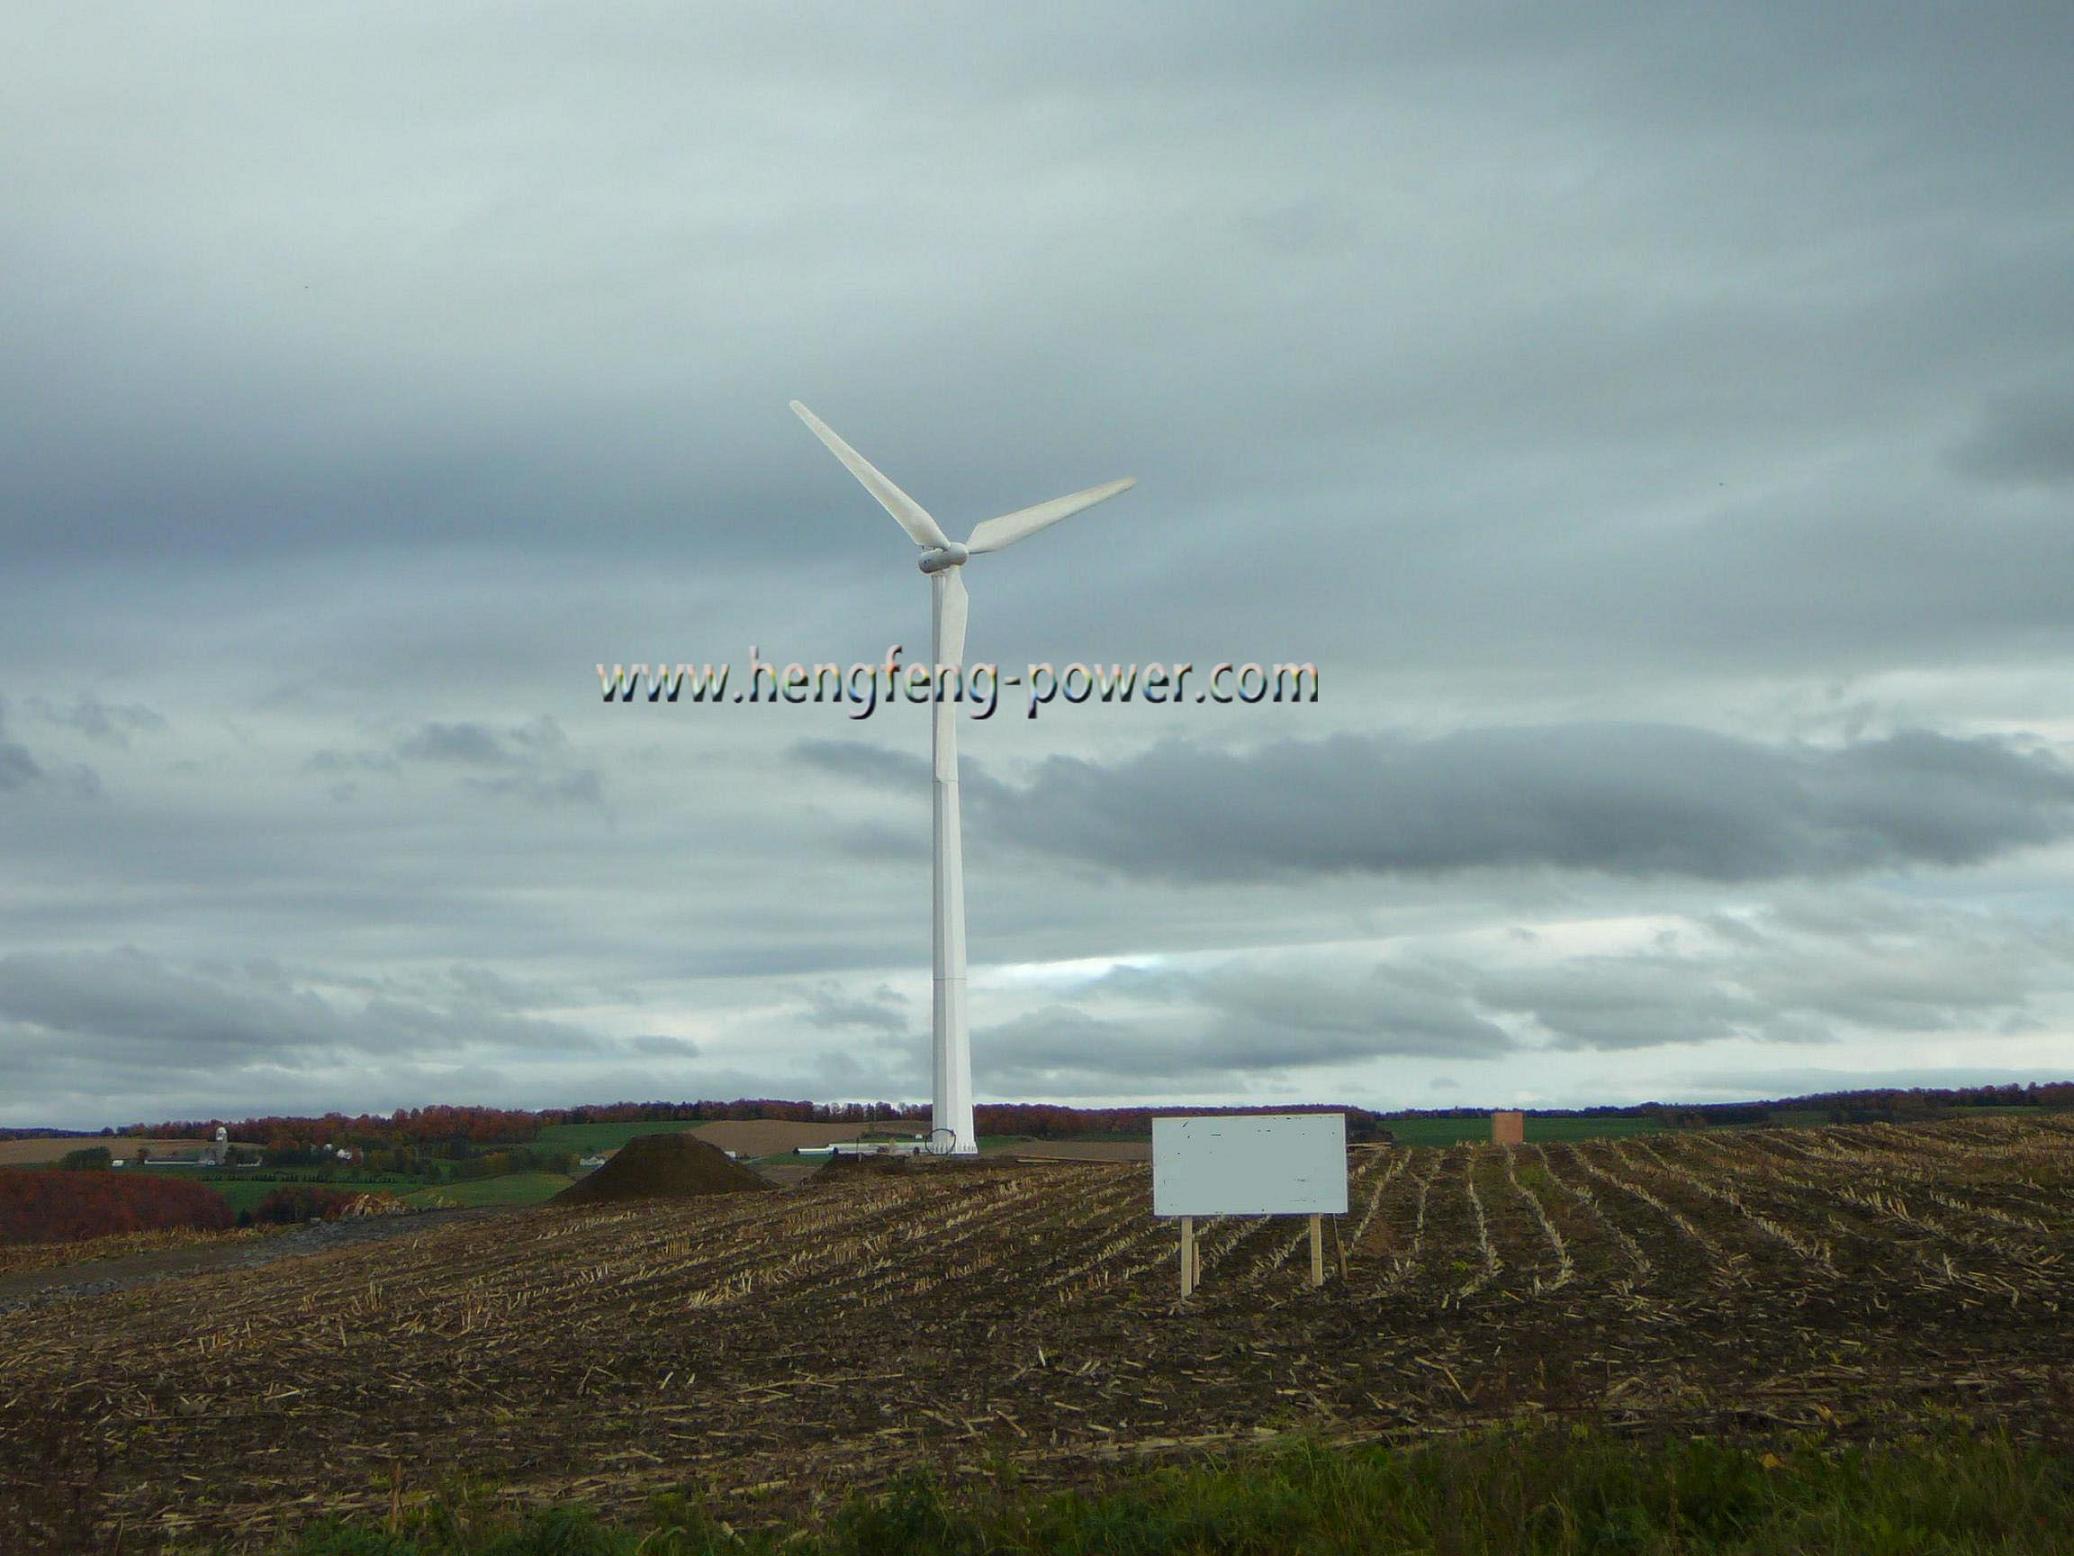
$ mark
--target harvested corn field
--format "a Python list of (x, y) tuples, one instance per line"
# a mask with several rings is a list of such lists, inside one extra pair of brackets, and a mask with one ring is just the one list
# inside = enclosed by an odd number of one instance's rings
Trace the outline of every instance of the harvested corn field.
[(1233, 1443), (1292, 1428), (1332, 1437), (1420, 1435), (1524, 1413), (1731, 1434), (1808, 1426), (1878, 1437), (1926, 1405), (1956, 1406), (2022, 1434), (2051, 1430), (2074, 1385), (2074, 1120), (1682, 1134), (1569, 1144), (1354, 1151), (1350, 1199), (1322, 1290), (1309, 1289), (1301, 1223), (1249, 1220), (1199, 1222), (1204, 1272), (1198, 1297), (1177, 1303), (1174, 1229), (1149, 1217), (1149, 1170), (1138, 1164), (1058, 1163), (984, 1172), (833, 1173), (789, 1192), (508, 1213), (226, 1275), (195, 1276), (0, 1314), (0, 1472), (35, 1477), (60, 1422), (80, 1464), (105, 1445), (96, 1514), (136, 1551), (171, 1537), (259, 1537), (320, 1510), (378, 1512), (461, 1475), (529, 1499), (582, 1498), (612, 1509), (689, 1482), (748, 1523), (795, 1518), (921, 1461), (956, 1472), (1008, 1461), (1035, 1482), (1079, 1479), (1121, 1458)]

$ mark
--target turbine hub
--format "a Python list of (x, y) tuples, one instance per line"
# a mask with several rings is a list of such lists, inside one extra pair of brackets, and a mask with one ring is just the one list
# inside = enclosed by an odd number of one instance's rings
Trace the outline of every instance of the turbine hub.
[(923, 553), (918, 563), (921, 573), (932, 574), (965, 564), (970, 554), (965, 545), (952, 542), (943, 546), (931, 548)]

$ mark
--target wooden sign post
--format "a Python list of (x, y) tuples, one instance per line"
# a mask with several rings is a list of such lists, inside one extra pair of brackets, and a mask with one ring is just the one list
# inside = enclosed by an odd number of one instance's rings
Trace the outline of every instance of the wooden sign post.
[(1180, 1219), (1180, 1295), (1185, 1301), (1201, 1284), (1202, 1252), (1195, 1225), (1197, 1216), (1272, 1215), (1302, 1214), (1308, 1217), (1309, 1285), (1319, 1288), (1325, 1280), (1323, 1217), (1344, 1215), (1348, 1205), (1344, 1114), (1285, 1114), (1153, 1119), (1155, 1215)]

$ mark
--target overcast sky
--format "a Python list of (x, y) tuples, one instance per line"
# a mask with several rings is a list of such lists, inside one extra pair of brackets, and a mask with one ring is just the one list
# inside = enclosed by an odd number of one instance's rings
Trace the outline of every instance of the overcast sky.
[(603, 704), (599, 661), (847, 661), (926, 653), (928, 594), (906, 539), (785, 409), (802, 398), (950, 528), (1126, 473), (1136, 491), (969, 569), (974, 659), (1315, 662), (1315, 706), (1064, 708), (964, 723), (975, 1083), (981, 1099), (1561, 1105), (2074, 1074), (2074, 8), (2036, 5), (970, 6), (311, 5), (0, 10), (0, 1124), (77, 1125), (266, 1112), (743, 1095), (926, 1099), (929, 963), (927, 710)]

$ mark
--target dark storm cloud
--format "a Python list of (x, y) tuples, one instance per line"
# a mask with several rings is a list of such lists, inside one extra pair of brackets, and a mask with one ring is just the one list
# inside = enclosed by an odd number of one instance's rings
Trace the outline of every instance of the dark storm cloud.
[[(2043, 922), (1853, 893), (1832, 898), (1802, 894), (1724, 930), (1725, 914), (1706, 915), (1702, 927), (1732, 947), (1720, 973), (1778, 1020), (1901, 1034), (1974, 1030), (2022, 1031), (2037, 1028), (2049, 997), (2074, 987), (2074, 932), (2063, 918)], [(1657, 964), (1665, 982), (1693, 973), (1691, 960), (1664, 955)]]
[(1028, 1086), (1051, 1092), (1099, 1091), (1161, 1075), (1177, 1084), (1186, 1085), (1195, 1069), (1186, 1057), (1140, 1023), (1105, 1020), (1073, 1005), (1046, 1006), (1008, 1021), (977, 1029), (971, 1034), (976, 1067), (982, 1054), (991, 1085)]
[(666, 1035), (644, 1035), (625, 1040), (622, 1046), (632, 1053), (640, 1056), (670, 1058), (696, 1058), (701, 1052), (700, 1046), (691, 1039)]
[[(120, 614), (151, 641), (211, 570), (278, 563), (318, 618), (360, 627), (378, 664), (400, 634), (427, 656), (542, 636), (548, 621), (498, 607), (494, 584), (530, 566), (564, 569), (568, 594), (608, 588), (612, 563), (776, 612), (898, 573), (897, 534), (782, 408), (800, 394), (954, 525), (1129, 469), (1143, 479), (1130, 501), (1016, 553), (1016, 587), (983, 593), (975, 632), (1125, 654), (1215, 632), (1363, 663), (1501, 670), (1517, 663), (1845, 665), (2073, 644), (2074, 543), (2051, 516), (1998, 514), (1982, 545), (1973, 483), (1942, 491), (1910, 457), (1952, 443), (1948, 420), (2063, 361), (2070, 327), (2063, 234), (2073, 165), (2064, 19), (2022, 6), (1866, 28), (1854, 12), (1402, 7), (1061, 12), (1054, 22), (983, 12), (921, 28), (811, 4), (803, 11), (500, 27), (495, 50), (401, 8), (298, 16), (259, 36), (144, 13), (117, 20), (14, 19), (23, 73), (6, 123), (22, 175), (0, 227), (0, 256), (40, 305), (16, 321), (0, 404), (0, 515), (13, 555), (156, 573)], [(256, 577), (191, 615), (265, 623), (278, 578)], [(1347, 565), (1263, 568), (1293, 538)], [(382, 580), (346, 579), (342, 563), (374, 559)], [(531, 797), (589, 800), (569, 779)]]
[(906, 998), (883, 984), (862, 995), (847, 994), (835, 986), (822, 986), (807, 991), (807, 1020), (813, 1026), (827, 1028), (861, 1027), (892, 1033), (906, 1033), (911, 1029), (912, 1018)]
[(127, 747), (133, 734), (163, 732), (168, 726), (163, 717), (142, 704), (109, 704), (90, 692), (79, 695), (69, 704), (60, 704), (41, 697), (29, 697), (26, 705), (40, 718), (53, 725), (74, 731), (96, 741)]
[(2003, 483), (2053, 486), (2074, 482), (2074, 385), (1999, 398), (1985, 414), (1978, 429), (1955, 453), (1955, 462), (1963, 471)]
[[(794, 14), (502, 28), (494, 51), (401, 10), (301, 18), (264, 37), (234, 36), (168, 75), (160, 51), (194, 41), (169, 19), (18, 24), (18, 56), (53, 61), (19, 83), (22, 179), (7, 252), (51, 304), (21, 322), (15, 501), (20, 547), (83, 556), (129, 544), (168, 562), (394, 547), (429, 593), (497, 554), (666, 538), (713, 568), (746, 568), (773, 531), (862, 559), (888, 541), (781, 407), (797, 391), (950, 516), (1049, 495), (1062, 461), (1130, 459), (1164, 508), (1114, 522), (1171, 535), (1176, 556), (1250, 546), (1262, 506), (1386, 551), (1437, 599), (1477, 590), (1490, 539), (1547, 518), (1555, 488), (1600, 506), (1600, 473), (1650, 505), (1671, 462), (1696, 486), (1799, 448), (1815, 415), (1827, 431), (1997, 388), (2048, 348), (2065, 290), (2050, 213), (2066, 198), (2074, 120), (2057, 85), (2065, 24), (2034, 5), (1867, 27), (1855, 12), (1455, 8), (1069, 11), (1046, 25), (994, 13), (917, 29), (829, 5)], [(1434, 526), (1426, 492), (1469, 458), (1502, 478), (1466, 514)], [(1878, 614), (1887, 634), (1936, 598), (1944, 566), (1892, 557), (1908, 576)], [(1625, 571), (1656, 569), (1652, 530), (1600, 510)], [(1583, 558), (1539, 581), (1565, 607), (1605, 572)], [(1572, 615), (1572, 633), (1617, 632), (1621, 613)], [(295, 92), (255, 61), (294, 57)], [(1981, 601), (1965, 599), (1968, 628), (1998, 630)], [(92, 113), (94, 137), (52, 133)], [(2055, 266), (2019, 283), (2034, 251)]]
[(345, 1001), (263, 962), (237, 966), (178, 966), (134, 948), (100, 952), (16, 953), (0, 957), (0, 1026), (16, 1053), (45, 1050), (132, 1066), (172, 1059), (182, 1064), (310, 1061), (316, 1055), (363, 1058), (479, 1044), (522, 1051), (580, 1052), (597, 1048), (596, 1038), (567, 1024), (454, 1005), (441, 1006), (385, 995)]
[(804, 1095), (869, 1100), (926, 1095), (930, 1084), (930, 1052), (927, 1040), (895, 1043), (880, 1040), (867, 1046), (817, 1050), (805, 1056), (802, 1064), (790, 1079), (773, 1082), (767, 1069), (761, 1077), (737, 1087), (732, 1095)]
[[(400, 773), (407, 764), (461, 771), (463, 785), (476, 793), (518, 798), (535, 804), (601, 806), (606, 795), (597, 769), (580, 764), (567, 734), (553, 718), (543, 716), (530, 722), (500, 727), (474, 721), (427, 721), (397, 737), (386, 748), (357, 750), (319, 749), (305, 762), (306, 770), (323, 774)], [(358, 791), (350, 784), (333, 789), (334, 798), (351, 799)]]
[[(1962, 866), (2074, 835), (2074, 770), (2003, 741), (1912, 732), (1830, 748), (1771, 744), (1675, 726), (1607, 724), (1472, 730), (1422, 741), (1394, 735), (1276, 742), (1239, 754), (1170, 740), (1113, 763), (1055, 756), (1040, 763), (1026, 783), (1012, 786), (974, 773), (963, 788), (993, 836), (1116, 870), (1180, 880), (1239, 881), (1351, 872), (1435, 874), (1475, 869), (1552, 867), (1636, 877), (1680, 876), (1721, 882), (1824, 876), (1921, 865)], [(920, 763), (878, 748), (819, 741), (796, 751), (815, 768), (888, 785), (913, 786)]]
[(7, 709), (4, 701), (0, 701), (0, 791), (18, 789), (43, 777), (43, 770), (24, 745), (7, 737)]
[(1672, 1041), (1697, 1044), (1747, 1036), (1769, 1037), (1782, 1041), (1822, 1042), (1829, 1037), (1827, 1029), (1768, 1007), (1735, 981), (1735, 970), (1700, 965), (1692, 959), (1627, 955), (1581, 958), (1544, 969), (1460, 973), (1464, 988), (1484, 1008), (1527, 1016), (1540, 1025), (1558, 1048), (1608, 1050), (1654, 1047)]
[(1193, 1086), (1221, 1076), (1270, 1081), (1369, 1060), (1507, 1060), (1531, 1074), (1534, 1052), (1625, 1053), (1744, 1040), (1819, 1051), (1865, 1033), (1938, 1033), (1979, 1044), (1997, 1035), (2042, 1030), (2041, 1014), (2074, 992), (2074, 932), (2066, 925), (2031, 926), (1929, 905), (1903, 907), (1853, 892), (1837, 903), (1804, 898), (1743, 915), (1696, 918), (1619, 950), (1516, 961), (1474, 959), (1439, 949), (1377, 957), (1323, 951), (1235, 956), (1205, 967), (1123, 965), (1090, 981), (1065, 998), (974, 1034), (992, 1083), (1079, 1094), (1125, 1094), (1146, 1085)]
[[(2066, 522), (2074, 212), (2074, 10), (2064, 7), (1387, 6), (991, 8), (914, 19), (821, 0), (664, 13), (455, 13), (375, 0), (236, 23), (198, 6), (12, 8), (0, 17), (0, 257), (13, 297), (0, 392), (0, 853), (0, 945), (113, 957), (126, 941), (165, 950), (156, 975), (111, 962), (105, 981), (175, 1013), (147, 1074), (207, 1090), (210, 1033), (288, 1032), (282, 1055), (382, 1041), (366, 1010), (393, 1000), (426, 1056), (361, 1062), (362, 1083), (568, 1102), (565, 1084), (528, 1081), (529, 1029), (513, 1029), (510, 1064), (468, 1055), (483, 1018), (583, 1007), (620, 1034), (655, 1031), (655, 1010), (743, 1011), (784, 1030), (762, 1074), (915, 1093), (914, 1004), (870, 992), (926, 966), (927, 762), (921, 721), (782, 753), (855, 723), (597, 708), (596, 660), (869, 657), (926, 642), (925, 597), (899, 532), (783, 408), (799, 396), (961, 534), (973, 519), (1129, 472), (1133, 496), (972, 568), (974, 653), (1014, 659), (1316, 659), (1326, 703), (1221, 725), (1001, 719), (975, 734), (966, 780), (976, 951), (1002, 961), (1283, 947), (1400, 928), (1434, 906), (1457, 928), (1516, 913), (1704, 911), (1732, 884), (1827, 877), (1829, 973), (1753, 930), (1739, 971), (1662, 954), (1578, 971), (1394, 961), (1303, 981), (1262, 966), (1088, 996), (1092, 1031), (1017, 1030), (1061, 1084), (1086, 1089), (1105, 1036), (1171, 1048), (1204, 1089), (1326, 1055), (1494, 1054), (1509, 1029), (1577, 1054), (1645, 1048), (1650, 1033), (1933, 1032), (2052, 1014), (1983, 1004), (1906, 929), (1889, 957), (1840, 875), (1933, 866), (2051, 869), (2020, 849), (2068, 835), (2064, 771), (2009, 745), (1889, 731), (2074, 728), (2074, 527)], [(9, 1017), (0, 1101), (98, 1122), (94, 1071), (53, 1056), (72, 1039)], [(611, 1047), (579, 1073), (633, 1093), (680, 1054)], [(1960, 936), (1977, 965), (2040, 977), (2017, 924)], [(286, 991), (200, 960), (227, 946), (309, 970)], [(575, 992), (425, 984), (458, 958)], [(1117, 1060), (1135, 1092), (1165, 1084), (1132, 1047)], [(883, 1055), (800, 1062), (824, 1039)]]
[(314, 752), (305, 763), (306, 770), (326, 774), (338, 774), (364, 772), (396, 772), (399, 764), (395, 755), (388, 751), (349, 751), (327, 748)]
[(0, 699), (0, 793), (26, 790), (34, 786), (47, 791), (56, 790), (76, 799), (96, 800), (104, 793), (98, 769), (83, 763), (54, 761), (35, 757), (24, 743), (9, 737), (7, 730), (7, 707), (4, 699)]
[(1054, 1003), (974, 1034), (975, 1054), (984, 1054), (990, 1086), (1022, 1084), (1042, 1090), (1097, 1094), (1158, 1084), (1177, 1086), (1212, 1084), (1219, 1078), (1276, 1079), (1322, 1067), (1418, 1057), (1494, 1058), (1515, 1048), (1515, 1039), (1476, 1010), (1461, 981), (1423, 966), (1381, 961), (1362, 967), (1322, 964), (1313, 956), (1297, 966), (1243, 957), (1202, 972), (1174, 967), (1118, 968), (1089, 984), (1076, 1000)]
[(1379, 961), (1365, 969), (1318, 966), (1314, 957), (1282, 966), (1241, 957), (1204, 972), (1172, 966), (1114, 968), (1090, 985), (1088, 992), (1159, 1004), (1183, 1003), (1213, 1016), (1210, 1035), (1192, 1051), (1246, 1069), (1386, 1056), (1457, 1054), (1482, 1057), (1501, 1053), (1513, 1045), (1512, 1037), (1477, 1013), (1457, 981), (1423, 965)]
[(1422, 967), (1380, 964), (1358, 979), (1336, 983), (1303, 974), (1249, 965), (1228, 969), (1199, 981), (1198, 995), (1219, 1018), (1204, 1051), (1206, 1057), (1244, 1069), (1419, 1055), (1494, 1056), (1514, 1046), (1511, 1036), (1477, 1013), (1462, 991)]
[(2064, 923), (2035, 925), (1931, 905), (1901, 905), (1855, 892), (1829, 901), (1804, 895), (1747, 915), (1708, 914), (1633, 948), (1521, 966), (1480, 966), (1457, 959), (1436, 960), (1434, 975), (1455, 986), (1481, 1010), (1533, 1022), (1559, 1050), (1617, 1051), (1738, 1039), (1820, 1047), (1855, 1033), (2016, 1033), (2039, 1029), (2041, 1010), (2074, 989), (2074, 935)]
[(930, 781), (932, 765), (920, 756), (854, 740), (819, 739), (799, 742), (791, 748), (794, 757), (820, 770), (881, 786), (913, 791)]
[(534, 804), (600, 806), (604, 803), (603, 786), (596, 772), (585, 770), (548, 777), (528, 774), (516, 774), (469, 780), (470, 787), (487, 794), (517, 797)]
[(570, 749), (567, 736), (553, 719), (544, 717), (530, 723), (499, 729), (476, 722), (428, 722), (397, 741), (396, 755), (407, 760), (485, 767), (518, 767), (544, 756), (561, 756)]

